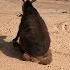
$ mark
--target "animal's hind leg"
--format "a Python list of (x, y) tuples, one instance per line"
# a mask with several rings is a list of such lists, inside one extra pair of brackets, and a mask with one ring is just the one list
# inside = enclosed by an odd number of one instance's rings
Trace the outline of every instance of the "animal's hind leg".
[(31, 57), (28, 53), (24, 52), (26, 53), (22, 54), (22, 60), (25, 61), (31, 61)]
[(38, 58), (40, 62), (38, 63), (41, 64), (45, 65), (50, 64), (51, 60), (52, 62), (52, 54), (50, 48), (46, 54), (45, 52), (45, 55), (41, 57)]

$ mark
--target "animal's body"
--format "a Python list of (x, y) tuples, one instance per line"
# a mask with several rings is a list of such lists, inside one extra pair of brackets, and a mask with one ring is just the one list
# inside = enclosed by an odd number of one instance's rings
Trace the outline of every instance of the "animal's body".
[[(24, 1), (24, 5), (22, 7), (23, 14), (21, 20), (19, 28), (19, 30), (15, 39), (13, 39), (13, 44), (15, 48), (16, 46), (19, 47), (19, 48), (23, 55), (25, 54), (23, 53), (26, 53), (30, 56), (37, 58), (38, 57), (46, 55), (45, 54), (45, 52), (46, 54), (49, 49), (50, 43), (50, 39), (48, 31), (46, 25), (44, 21), (39, 14), (37, 10), (33, 7), (32, 2), (31, 2), (28, 0), (26, 1)], [(18, 37), (19, 39), (19, 43), (17, 43)]]

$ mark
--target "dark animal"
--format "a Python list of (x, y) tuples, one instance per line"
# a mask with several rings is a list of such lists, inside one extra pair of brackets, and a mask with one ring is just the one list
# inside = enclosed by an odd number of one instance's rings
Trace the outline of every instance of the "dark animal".
[[(28, 60), (34, 61), (33, 58), (35, 59), (38, 58), (38, 60), (41, 59), (37, 57), (42, 57), (46, 54), (49, 49), (50, 43), (50, 39), (48, 31), (46, 25), (44, 21), (41, 17), (38, 12), (33, 6), (32, 4), (35, 0), (32, 1), (28, 0), (25, 1), (23, 0), (24, 3), (22, 7), (23, 14), (21, 20), (20, 27), (19, 25), (19, 30), (15, 39), (13, 39), (13, 43), (14, 47), (19, 47), (20, 50), (23, 56), (23, 58), (24, 58)], [(17, 41), (19, 38), (19, 44)], [(28, 57), (30, 59), (27, 59)], [(32, 56), (32, 60), (31, 58)]]

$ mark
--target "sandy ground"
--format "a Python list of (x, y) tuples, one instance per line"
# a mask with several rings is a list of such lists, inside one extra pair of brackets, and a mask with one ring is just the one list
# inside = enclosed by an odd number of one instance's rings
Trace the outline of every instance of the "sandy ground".
[(44, 20), (46, 24), (50, 35), (51, 41), (50, 49), (51, 51), (51, 59), (49, 58), (51, 61), (49, 64), (45, 65), (41, 65), (33, 62), (25, 61), (20, 60), (20, 54), (17, 50), (16, 52), (13, 47), (11, 42), (14, 37), (15, 37), (18, 30), (19, 24), (20, 24), (20, 20), (21, 18), (17, 16), (21, 13), (22, 13), (21, 9), (22, 3), (20, 0), (0, 0), (0, 70), (70, 70), (70, 1), (68, 0), (56, 0), (58, 1), (54, 0), (38, 0), (34, 3), (33, 4), (35, 7), (37, 9)]

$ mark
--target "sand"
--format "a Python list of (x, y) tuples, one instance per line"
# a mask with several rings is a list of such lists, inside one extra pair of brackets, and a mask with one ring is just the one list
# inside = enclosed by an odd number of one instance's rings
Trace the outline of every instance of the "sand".
[(0, 0), (0, 70), (70, 70), (70, 0), (56, 0), (58, 1), (54, 0), (38, 0), (34, 3), (33, 4), (34, 6), (38, 11), (44, 20), (47, 26), (51, 40), (50, 51), (51, 49), (51, 59), (49, 58), (51, 62), (46, 65), (36, 64), (38, 63), (28, 61), (24, 61), (20, 60), (20, 52), (14, 49), (12, 43), (11, 44), (12, 39), (16, 36), (20, 22), (21, 17), (18, 17), (19, 14), (22, 13), (21, 7), (22, 5), (22, 1), (20, 0)]

